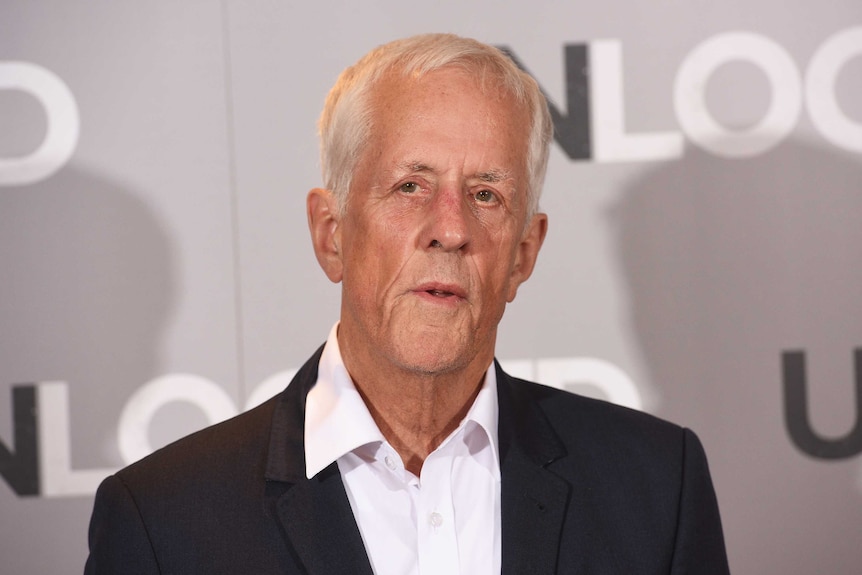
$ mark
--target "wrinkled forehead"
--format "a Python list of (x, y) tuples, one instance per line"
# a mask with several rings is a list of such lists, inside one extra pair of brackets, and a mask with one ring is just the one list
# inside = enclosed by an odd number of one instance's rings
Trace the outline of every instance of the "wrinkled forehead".
[(357, 171), (369, 177), (385, 180), (395, 174), (422, 172), (439, 175), (455, 165), (464, 170), (463, 177), (505, 185), (511, 192), (514, 204), (527, 206), (529, 185), (528, 170), (530, 114), (528, 109), (505, 91), (491, 89), (466, 72), (456, 68), (448, 68), (414, 76), (392, 74), (377, 84), (372, 98), (368, 137), (357, 165)]

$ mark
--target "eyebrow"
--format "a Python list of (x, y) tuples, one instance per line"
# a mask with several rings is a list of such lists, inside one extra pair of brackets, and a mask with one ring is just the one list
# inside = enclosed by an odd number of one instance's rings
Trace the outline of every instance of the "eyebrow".
[(475, 177), (484, 182), (489, 183), (498, 183), (506, 180), (512, 178), (511, 172), (504, 170), (492, 170), (478, 173)]
[(433, 170), (427, 165), (417, 161), (408, 161), (397, 164), (396, 168), (400, 171), (411, 173), (420, 172), (433, 172)]
[[(509, 170), (492, 169), (491, 170), (480, 172), (471, 177), (475, 178), (487, 183), (498, 183), (513, 178), (512, 174)], [(434, 170), (428, 165), (418, 161), (410, 161), (397, 164), (397, 170), (411, 173), (424, 172), (434, 172)]]

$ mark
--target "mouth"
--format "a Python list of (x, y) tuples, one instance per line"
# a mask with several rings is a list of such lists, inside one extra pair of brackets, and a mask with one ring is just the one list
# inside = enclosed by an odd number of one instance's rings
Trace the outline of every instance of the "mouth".
[(426, 293), (428, 293), (433, 296), (438, 297), (447, 297), (453, 295), (451, 292), (438, 290), (434, 289), (435, 290), (426, 290)]
[(434, 300), (454, 302), (461, 301), (466, 299), (466, 291), (459, 286), (452, 284), (428, 283), (419, 286), (413, 290), (415, 294), (424, 296)]

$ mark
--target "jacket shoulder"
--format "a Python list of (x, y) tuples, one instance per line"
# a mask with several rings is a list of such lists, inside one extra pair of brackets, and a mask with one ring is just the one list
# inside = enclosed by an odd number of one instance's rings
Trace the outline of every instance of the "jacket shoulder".
[(650, 564), (650, 572), (687, 572), (692, 565), (698, 566), (698, 572), (727, 574), (728, 570), (719, 512), (704, 450), (697, 436), (690, 430), (646, 413), (514, 378), (508, 378), (515, 401), (531, 406), (532, 416), (524, 419), (545, 430), (541, 437), (546, 441), (551, 437), (558, 442), (554, 460), (543, 466), (551, 473), (566, 483), (569, 503), (562, 538), (568, 544), (560, 548), (559, 565), (577, 565), (583, 558), (578, 551), (589, 547), (595, 554), (588, 560), (595, 565), (615, 565), (614, 572), (642, 572)]
[(119, 471), (116, 476), (134, 492), (141, 488), (167, 495), (212, 482), (213, 478), (218, 477), (218, 483), (226, 484), (236, 477), (264, 477), (267, 449), (269, 445), (272, 417), (277, 398), (273, 398), (253, 409), (184, 437), (160, 449)]
[(658, 474), (667, 473), (674, 475), (680, 472), (685, 455), (686, 443), (691, 442), (700, 450), (700, 444), (694, 433), (678, 425), (644, 412), (517, 378), (508, 378), (515, 400), (534, 405), (553, 430), (568, 455), (566, 461), (590, 462), (593, 469), (605, 472), (631, 470), (635, 476), (646, 472)]
[(648, 413), (619, 405), (607, 401), (580, 395), (561, 389), (509, 376), (514, 395), (528, 399), (538, 405), (549, 419), (557, 424), (577, 429), (587, 425), (592, 428), (597, 426), (606, 432), (616, 428), (622, 432), (629, 431), (676, 435), (682, 432), (682, 427)]

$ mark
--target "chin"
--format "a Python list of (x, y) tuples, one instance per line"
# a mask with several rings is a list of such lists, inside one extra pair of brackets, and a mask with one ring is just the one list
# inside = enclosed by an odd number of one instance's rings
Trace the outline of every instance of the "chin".
[(419, 374), (430, 375), (452, 373), (468, 367), (482, 351), (482, 347), (477, 345), (476, 331), (470, 322), (447, 320), (426, 323), (414, 317), (406, 324), (402, 322), (399, 329), (393, 330), (390, 335), (387, 355), (392, 363), (405, 370)]
[(471, 355), (467, 350), (459, 350), (450, 344), (445, 346), (423, 345), (419, 349), (407, 350), (398, 350), (395, 355), (395, 363), (405, 370), (424, 375), (435, 375), (455, 372), (468, 366), (475, 354)]

